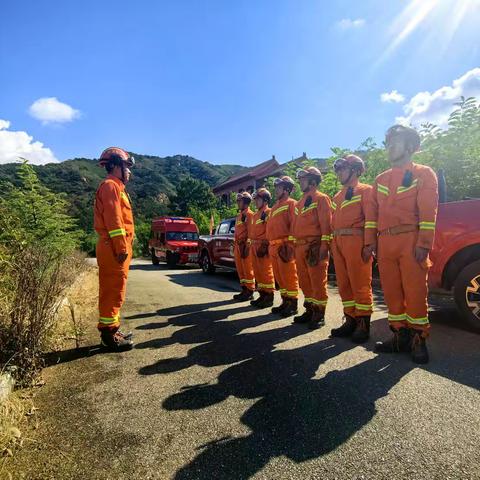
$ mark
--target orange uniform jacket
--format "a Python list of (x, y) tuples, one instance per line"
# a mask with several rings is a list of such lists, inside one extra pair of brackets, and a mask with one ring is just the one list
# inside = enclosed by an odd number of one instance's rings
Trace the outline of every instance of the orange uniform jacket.
[[(331, 235), (331, 204), (328, 196), (318, 191), (307, 192), (297, 203), (295, 210), (296, 216), (293, 231), (293, 236), (297, 239), (318, 237), (321, 242), (329, 244)], [(305, 204), (310, 197), (311, 203), (305, 207)]]
[(362, 258), (362, 248), (371, 241), (369, 229), (364, 229), (366, 216), (372, 217), (372, 208), (371, 195), (373, 190), (372, 186), (360, 183), (354, 186), (353, 195), (349, 201), (345, 199), (349, 187), (345, 187), (334, 196), (332, 203), (333, 216), (332, 220), (333, 230), (332, 251), (334, 259), (337, 284), (343, 305), (345, 314), (355, 317), (371, 315), (373, 306), (371, 282), (372, 282), (372, 260), (364, 262)]
[[(438, 184), (436, 175), (430, 167), (411, 163), (399, 168), (393, 168), (384, 172), (377, 177), (374, 184), (374, 190), (372, 196), (372, 206), (371, 213), (367, 221), (367, 225), (375, 228), (369, 228), (368, 243), (372, 243), (376, 240), (377, 228), (380, 233), (389, 228), (401, 225), (416, 225), (420, 229), (416, 245), (424, 248), (431, 249), (433, 245), (435, 226), (438, 204)], [(411, 186), (401, 186), (406, 170), (413, 172)]]
[(133, 237), (134, 233), (134, 224), (132, 211), (129, 198), (125, 191), (125, 186), (121, 180), (109, 174), (106, 179), (100, 185), (96, 194), (94, 213), (94, 227), (100, 237), (106, 240), (111, 239), (113, 249), (115, 254), (128, 253), (131, 241), (129, 243), (128, 237)]
[[(125, 191), (125, 186), (122, 181), (110, 174), (101, 184), (97, 190), (94, 209), (94, 226), (99, 236), (96, 250), (99, 269), (99, 329), (118, 329), (120, 322), (120, 310), (125, 299), (126, 287), (129, 266), (132, 255), (132, 246), (134, 231), (133, 215), (129, 198)], [(124, 263), (120, 264), (115, 257), (125, 252), (128, 256)]]
[(270, 211), (270, 215), (267, 223), (266, 236), (269, 241), (273, 241), (281, 239), (289, 240), (293, 240), (292, 232), (295, 219), (295, 209), (296, 201), (289, 197), (287, 200), (276, 202)]
[(265, 206), (263, 208), (255, 212), (251, 218), (251, 223), (249, 229), (249, 239), (253, 241), (267, 240), (267, 234), (266, 236), (267, 226), (267, 221), (270, 215), (271, 209)]
[[(348, 189), (346, 186), (334, 196), (332, 203), (333, 216), (332, 217), (332, 223), (333, 231), (346, 228), (365, 228), (365, 218), (373, 216), (371, 198), (372, 186), (366, 184), (358, 183), (354, 188), (354, 194), (350, 200), (344, 200)], [(367, 228), (364, 235), (365, 244), (369, 243), (371, 237)]]

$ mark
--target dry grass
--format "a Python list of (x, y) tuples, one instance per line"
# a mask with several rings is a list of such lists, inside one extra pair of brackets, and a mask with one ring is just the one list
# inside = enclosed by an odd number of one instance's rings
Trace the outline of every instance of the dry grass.
[(6, 401), (0, 404), (0, 479), (9, 478), (13, 478), (8, 471), (8, 461), (14, 454), (16, 449), (21, 448), (28, 439), (23, 434), (23, 427), (27, 425), (27, 421), (30, 419), (36, 422), (35, 413), (35, 409), (32, 399), (32, 393), (26, 390), (22, 390), (11, 394)]
[(58, 311), (56, 326), (52, 339), (52, 350), (57, 351), (72, 347), (79, 348), (83, 342), (87, 332), (91, 327), (96, 325), (98, 298), (98, 271), (97, 267), (86, 265), (85, 269), (82, 271), (77, 280), (67, 291), (61, 306)]

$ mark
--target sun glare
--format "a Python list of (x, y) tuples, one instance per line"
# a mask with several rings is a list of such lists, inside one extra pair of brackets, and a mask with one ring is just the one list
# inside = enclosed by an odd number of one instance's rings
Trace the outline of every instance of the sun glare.
[[(441, 48), (447, 47), (454, 35), (467, 20), (471, 21), (475, 19), (480, 22), (480, 0), (410, 0), (397, 18), (392, 24), (389, 30), (390, 41), (388, 47), (380, 60), (384, 60), (392, 54), (411, 34), (421, 27), (429, 27), (429, 30), (436, 29), (438, 32), (440, 40), (436, 47)], [(471, 33), (475, 36), (475, 31)]]

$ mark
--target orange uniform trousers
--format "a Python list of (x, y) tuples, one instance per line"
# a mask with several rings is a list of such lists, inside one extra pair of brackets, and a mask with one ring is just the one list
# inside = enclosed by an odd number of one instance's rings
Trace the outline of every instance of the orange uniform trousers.
[(275, 289), (275, 284), (272, 264), (272, 260), (268, 254), (263, 257), (257, 257), (257, 250), (258, 246), (254, 242), (251, 247), (251, 252), (254, 275), (255, 279), (257, 283), (257, 290), (269, 293), (273, 293)]
[(280, 293), (282, 298), (290, 298), (297, 299), (299, 291), (296, 265), (294, 257), (290, 262), (284, 262), (279, 256), (278, 251), (282, 244), (280, 243), (269, 244), (269, 254), (271, 259), (273, 270), (274, 279), (278, 284)]
[(251, 247), (249, 253), (246, 258), (241, 258), (240, 249), (238, 244), (235, 244), (234, 249), (234, 255), (237, 272), (240, 282), (241, 286), (253, 291), (255, 288), (255, 278), (253, 268)]
[(325, 311), (328, 298), (327, 289), (328, 259), (319, 261), (317, 265), (313, 267), (309, 266), (306, 259), (309, 246), (308, 242), (305, 244), (296, 244), (295, 249), (295, 257), (300, 287), (305, 297), (305, 303), (310, 303), (317, 306), (320, 311)]
[(98, 324), (98, 330), (110, 329), (115, 330), (120, 326), (120, 311), (125, 299), (128, 273), (132, 255), (132, 235), (127, 242), (128, 256), (123, 265), (117, 262), (110, 239), (99, 238), (97, 243), (96, 250), (97, 263), (99, 268), (99, 313), (100, 321)]
[(428, 308), (428, 288), (427, 283), (428, 273), (431, 263), (428, 258), (423, 264), (419, 264), (414, 258), (414, 250), (417, 242), (418, 232), (414, 231), (396, 235), (380, 234), (379, 238), (377, 256), (381, 282), (387, 307), (389, 312), (388, 317), (390, 326), (396, 330), (402, 327), (412, 328), (423, 332), (422, 336), (427, 337), (429, 331)]
[(331, 244), (335, 269), (337, 285), (342, 301), (345, 314), (352, 317), (371, 316), (373, 309), (372, 282), (372, 258), (368, 262), (364, 262), (361, 255), (364, 244), (363, 235), (336, 235)]

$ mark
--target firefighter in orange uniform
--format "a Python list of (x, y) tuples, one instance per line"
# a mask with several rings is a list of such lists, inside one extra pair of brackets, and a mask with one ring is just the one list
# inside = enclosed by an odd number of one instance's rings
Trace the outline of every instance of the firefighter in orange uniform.
[(237, 194), (237, 204), (239, 212), (236, 218), (234, 240), (234, 255), (237, 272), (240, 280), (241, 292), (233, 297), (235, 301), (247, 301), (253, 299), (253, 293), (255, 289), (255, 283), (249, 239), (249, 226), (253, 217), (253, 213), (249, 207), (251, 203), (252, 199), (251, 195), (247, 192)]
[(269, 242), (269, 254), (271, 259), (275, 281), (278, 283), (282, 301), (280, 306), (272, 307), (272, 313), (277, 314), (285, 318), (295, 314), (297, 311), (298, 297), (298, 281), (294, 253), (294, 248), (292, 232), (293, 224), (295, 220), (295, 207), (296, 201), (289, 197), (296, 183), (288, 176), (283, 176), (274, 180), (276, 202), (271, 209), (267, 224), (266, 236)]
[(258, 298), (250, 302), (253, 307), (264, 308), (273, 306), (275, 285), (271, 259), (268, 253), (269, 244), (266, 235), (267, 223), (270, 211), (269, 204), (271, 197), (270, 192), (264, 188), (259, 188), (253, 195), (257, 210), (253, 216), (251, 222), (249, 229), (249, 239), (251, 244), (253, 268), (259, 294)]
[(129, 197), (125, 190), (125, 185), (130, 179), (130, 169), (134, 164), (134, 159), (124, 150), (113, 146), (103, 151), (98, 164), (106, 169), (107, 177), (100, 185), (96, 193), (94, 212), (94, 227), (99, 236), (96, 249), (96, 253), (99, 270), (99, 317), (98, 328), (101, 334), (101, 341), (103, 347), (113, 351), (127, 350), (132, 348), (131, 333), (125, 334), (120, 331), (120, 310), (125, 299), (126, 286), (129, 267), (132, 256), (132, 246), (134, 234), (134, 225), (131, 205)]
[[(377, 255), (381, 281), (388, 310), (389, 323), (394, 335), (389, 341), (377, 342), (376, 352), (411, 352), (412, 360), (421, 364), (428, 363), (429, 357), (426, 342), (429, 333), (427, 276), (430, 265), (429, 254), (433, 244), (438, 201), (438, 184), (436, 176), (432, 169), (412, 162), (412, 156), (420, 147), (420, 137), (414, 129), (396, 124), (386, 132), (386, 149), (392, 168), (379, 175), (375, 182), (372, 197), (373, 212), (370, 222), (378, 222), (378, 240)], [(375, 250), (374, 237), (372, 234), (369, 250)]]
[(369, 339), (370, 319), (373, 307), (372, 288), (372, 254), (369, 250), (364, 248), (366, 237), (366, 227), (371, 227), (371, 224), (365, 225), (365, 218), (371, 205), (370, 198), (373, 186), (359, 183), (359, 177), (365, 172), (364, 160), (355, 155), (348, 155), (334, 162), (334, 170), (343, 188), (334, 196), (332, 204), (333, 214), (332, 220), (333, 238), (331, 245), (335, 269), (337, 284), (344, 308), (345, 322), (341, 327), (332, 329), (331, 337), (350, 337), (354, 343), (363, 343)]
[(294, 318), (294, 323), (306, 323), (311, 330), (324, 325), (324, 318), (327, 301), (327, 281), (329, 249), (331, 234), (331, 206), (329, 197), (316, 189), (322, 180), (321, 172), (316, 167), (308, 167), (303, 170), (299, 170), (297, 176), (304, 196), (296, 203), (296, 215), (293, 232), (295, 239), (295, 257), (300, 287), (304, 293), (305, 301), (305, 312), (301, 315)]

